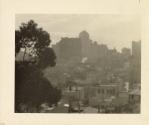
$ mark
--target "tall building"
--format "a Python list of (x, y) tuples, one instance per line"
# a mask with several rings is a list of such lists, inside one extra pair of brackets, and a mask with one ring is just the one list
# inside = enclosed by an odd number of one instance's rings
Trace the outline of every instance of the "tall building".
[(85, 57), (89, 58), (90, 54), (92, 53), (91, 51), (91, 47), (92, 41), (90, 40), (89, 35), (86, 31), (82, 31), (77, 38), (70, 38), (66, 37), (62, 38), (61, 39), (57, 44), (52, 46), (56, 53), (58, 59), (67, 60), (67, 61), (70, 60), (81, 61), (82, 58)]
[[(108, 49), (107, 45), (103, 44), (98, 44), (97, 42), (93, 42), (90, 38), (89, 33), (85, 31), (83, 31), (79, 33), (78, 37), (74, 38), (70, 38), (66, 37), (62, 38), (61, 39), (56, 45), (53, 45), (53, 49), (55, 50), (57, 57), (57, 61), (60, 60), (72, 62), (82, 62), (80, 61), (84, 58), (90, 63), (97, 63), (101, 66), (107, 66), (107, 65), (114, 68), (114, 66), (117, 67), (122, 65), (121, 60), (121, 56), (119, 52), (115, 49)], [(125, 56), (126, 58), (127, 61), (129, 54), (130, 56), (130, 50), (127, 48), (126, 48), (122, 50), (124, 58)]]
[(90, 40), (88, 32), (84, 31), (82, 31), (81, 33), (80, 31), (79, 37), (81, 44), (82, 53), (82, 57), (88, 57), (90, 52), (89, 50), (91, 49), (91, 45), (92, 41)]
[(141, 41), (136, 41), (138, 42), (133, 41), (132, 44), (132, 64), (131, 62), (132, 66), (132, 77), (131, 75), (132, 79), (132, 83), (141, 83)]

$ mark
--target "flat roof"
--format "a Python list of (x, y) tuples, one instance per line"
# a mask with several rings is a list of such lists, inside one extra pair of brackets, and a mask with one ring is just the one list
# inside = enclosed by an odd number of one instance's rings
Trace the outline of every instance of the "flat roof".
[(128, 93), (131, 95), (140, 95), (140, 90), (139, 89), (135, 89), (131, 91)]

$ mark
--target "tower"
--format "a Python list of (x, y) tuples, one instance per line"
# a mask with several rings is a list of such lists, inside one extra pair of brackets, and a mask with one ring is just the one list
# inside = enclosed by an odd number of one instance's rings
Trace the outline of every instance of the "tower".
[(132, 64), (131, 62), (132, 68), (132, 81), (133, 85), (135, 83), (141, 83), (141, 41), (135, 42), (134, 40), (132, 43)]
[(91, 44), (91, 40), (90, 40), (88, 32), (84, 31), (82, 31), (81, 33), (80, 31), (79, 38), (81, 41), (82, 55), (82, 57), (88, 57), (89, 53), (90, 46)]

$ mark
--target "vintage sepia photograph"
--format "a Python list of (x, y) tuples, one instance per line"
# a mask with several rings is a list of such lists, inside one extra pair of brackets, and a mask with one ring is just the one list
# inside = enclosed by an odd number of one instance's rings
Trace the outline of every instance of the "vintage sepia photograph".
[(141, 35), (141, 25), (140, 16), (137, 14), (15, 14), (15, 82), (14, 113), (74, 113), (83, 114), (87, 113), (102, 114), (141, 114)]

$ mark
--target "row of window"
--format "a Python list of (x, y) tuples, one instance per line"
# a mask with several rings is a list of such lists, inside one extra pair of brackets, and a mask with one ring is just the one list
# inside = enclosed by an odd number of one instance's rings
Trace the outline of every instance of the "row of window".
[(116, 90), (114, 89), (98, 89), (98, 94), (116, 94)]

